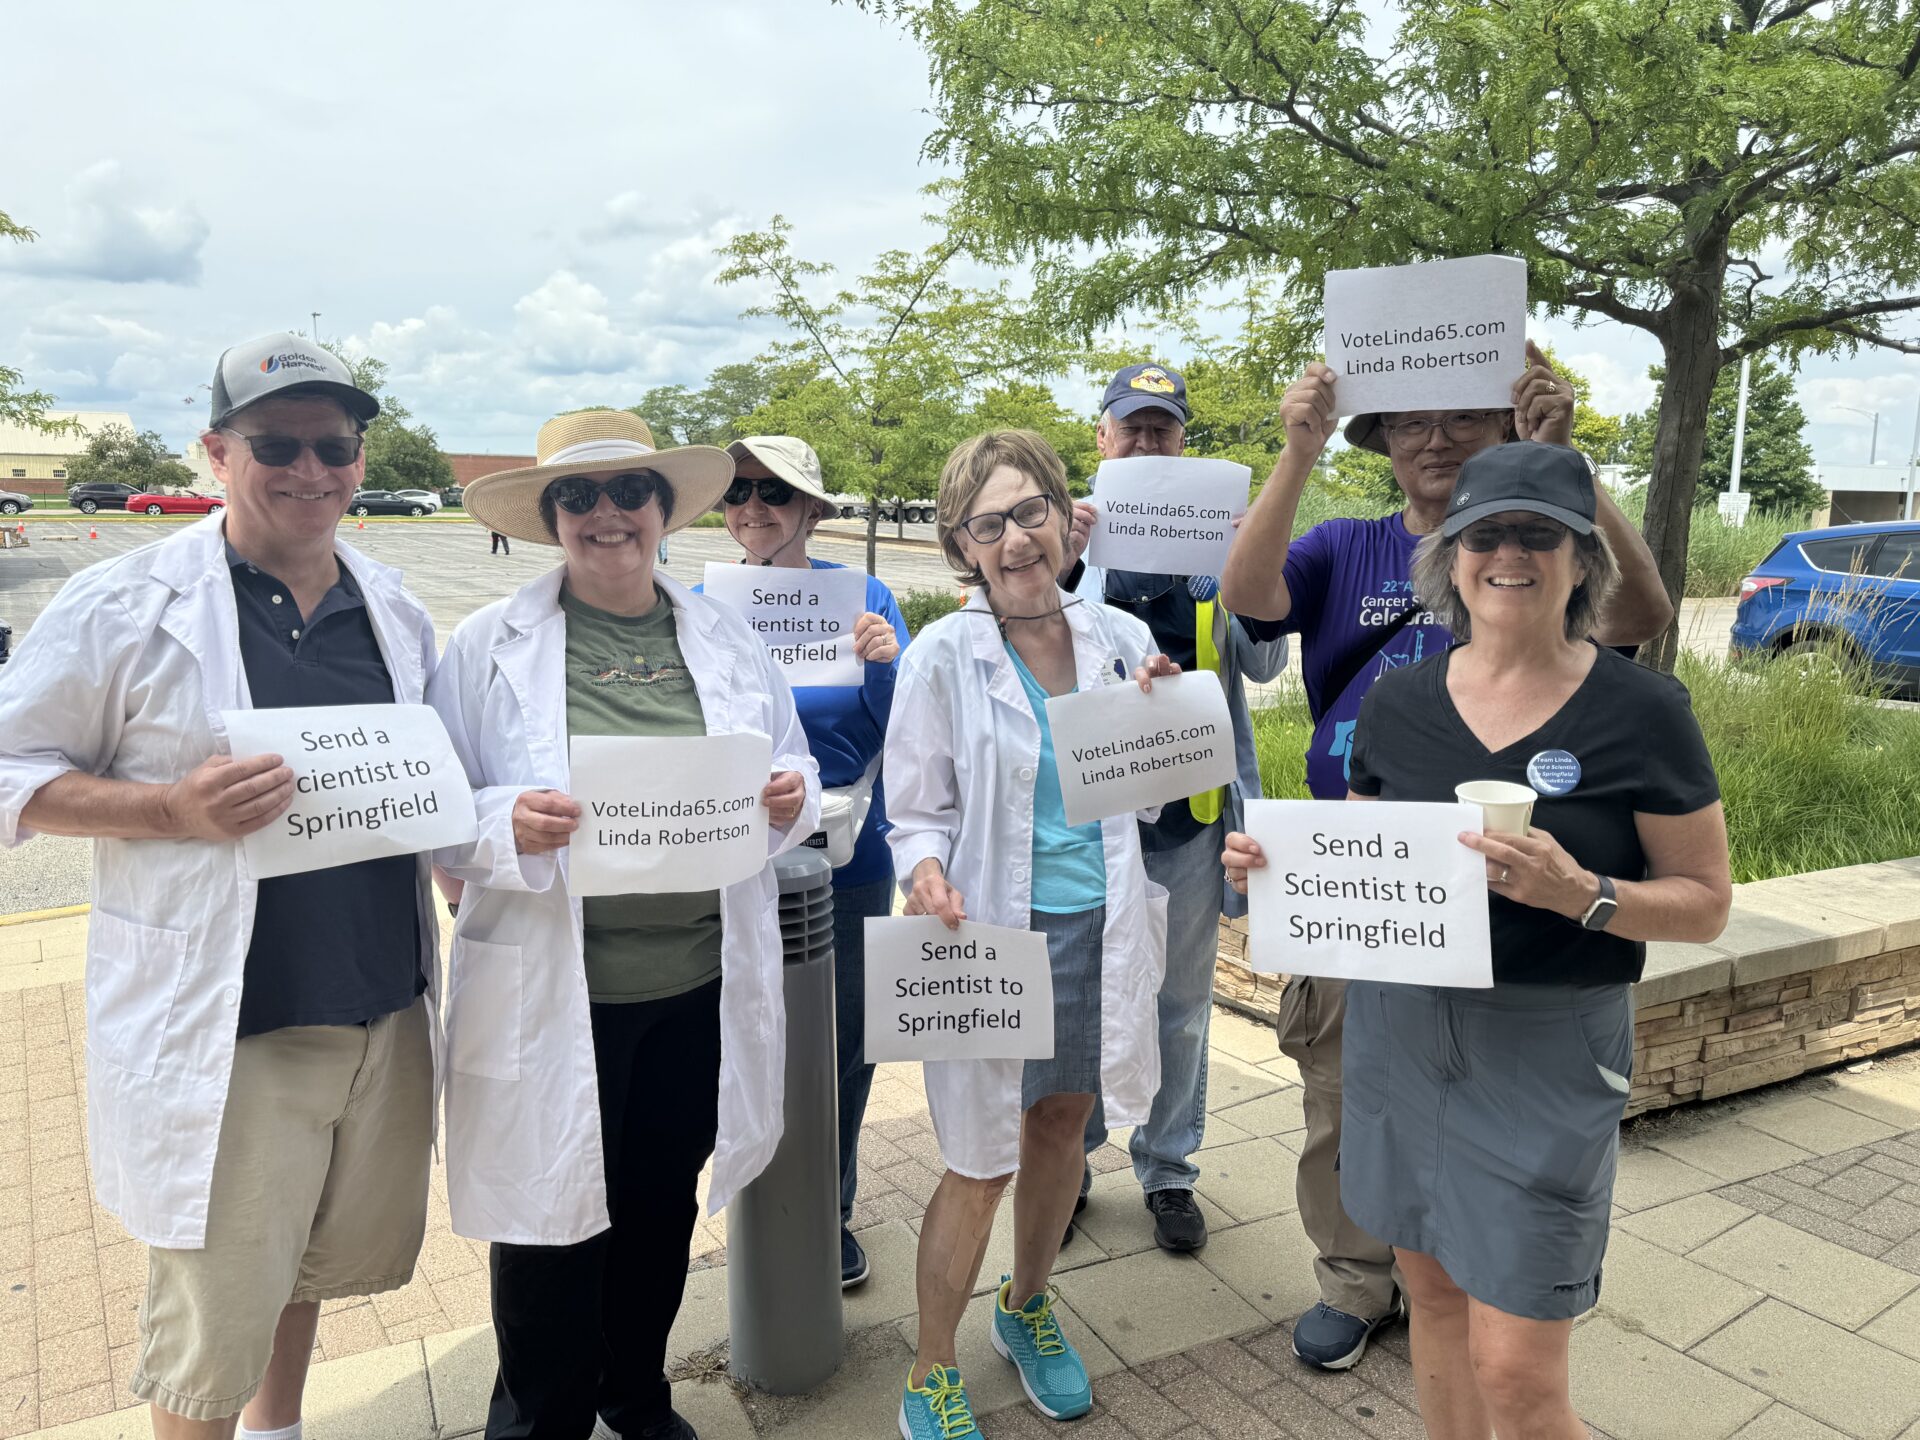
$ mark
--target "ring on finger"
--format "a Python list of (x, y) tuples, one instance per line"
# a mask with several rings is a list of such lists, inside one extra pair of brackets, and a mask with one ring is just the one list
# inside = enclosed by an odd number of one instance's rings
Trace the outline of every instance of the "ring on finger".
[(1510, 872), (1510, 867), (1503, 867), (1503, 868), (1495, 883), (1499, 884), (1503, 884), (1507, 883)]

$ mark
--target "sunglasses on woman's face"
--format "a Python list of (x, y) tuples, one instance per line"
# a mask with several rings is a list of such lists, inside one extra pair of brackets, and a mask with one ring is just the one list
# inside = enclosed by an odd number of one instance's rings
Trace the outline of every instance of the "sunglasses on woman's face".
[(322, 464), (332, 468), (351, 466), (361, 453), (363, 441), (361, 436), (324, 436), (313, 440), (281, 435), (251, 435), (228, 429), (229, 434), (246, 442), (255, 462), (267, 468), (282, 468), (292, 465), (306, 449), (311, 448)]
[(776, 508), (784, 506), (794, 497), (795, 489), (788, 484), (775, 478), (763, 478), (756, 480), (737, 477), (723, 494), (723, 503), (729, 506), (739, 506), (748, 503), (756, 492), (763, 503)]
[(595, 509), (603, 492), (622, 511), (633, 511), (642, 508), (665, 488), (665, 481), (653, 473), (624, 473), (600, 482), (586, 476), (570, 476), (551, 482), (546, 492), (558, 507), (576, 515), (587, 515)]
[(1530, 552), (1550, 552), (1558, 549), (1571, 532), (1563, 525), (1545, 520), (1512, 524), (1482, 521), (1468, 526), (1460, 532), (1459, 543), (1463, 549), (1477, 553), (1495, 552), (1512, 538)]

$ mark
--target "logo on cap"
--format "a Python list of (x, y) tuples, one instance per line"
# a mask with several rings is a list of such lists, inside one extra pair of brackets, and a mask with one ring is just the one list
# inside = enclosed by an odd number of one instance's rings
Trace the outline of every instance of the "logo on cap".
[(325, 373), (326, 367), (323, 362), (311, 356), (296, 351), (269, 355), (260, 362), (259, 368), (262, 373), (271, 374), (284, 367), (293, 368), (304, 368)]
[(262, 373), (272, 373), (279, 368), (280, 361), (278, 356), (269, 356), (261, 361), (259, 367)]
[(1470, 492), (1462, 491), (1457, 494), (1455, 503), (1457, 508), (1465, 505), (1471, 500)]
[(1129, 388), (1159, 394), (1173, 394), (1176, 390), (1176, 385), (1161, 368), (1151, 366), (1144, 369), (1129, 381)]

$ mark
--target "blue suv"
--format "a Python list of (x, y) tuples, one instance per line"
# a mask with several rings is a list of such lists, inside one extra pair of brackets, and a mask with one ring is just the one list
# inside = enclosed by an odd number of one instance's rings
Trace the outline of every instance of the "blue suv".
[(1812, 651), (1833, 643), (1865, 664), (1878, 683), (1907, 698), (1920, 697), (1920, 521), (1893, 521), (1839, 526), (1790, 534), (1742, 583), (1729, 654), (1734, 658)]

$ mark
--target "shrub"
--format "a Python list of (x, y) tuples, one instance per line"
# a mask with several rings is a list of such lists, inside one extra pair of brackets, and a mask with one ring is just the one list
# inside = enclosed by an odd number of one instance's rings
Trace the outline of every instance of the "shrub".
[(961, 608), (962, 601), (954, 592), (942, 590), (913, 589), (898, 598), (910, 636), (917, 635), (924, 626)]
[[(1727, 815), (1732, 874), (1737, 883), (1842, 866), (1920, 855), (1920, 811), (1911, 798), (1920, 791), (1920, 713), (1875, 704), (1855, 663), (1837, 651), (1818, 664), (1784, 660), (1752, 666), (1733, 666), (1720, 659), (1682, 655), (1677, 674), (1688, 687), (1717, 772)], [(1311, 732), (1303, 692), (1291, 675), (1275, 701), (1252, 714), (1264, 791), (1270, 798), (1307, 798), (1303, 757)]]
[[(1741, 580), (1762, 562), (1779, 544), (1787, 533), (1807, 527), (1807, 513), (1791, 509), (1753, 509), (1742, 526), (1735, 526), (1723, 518), (1713, 502), (1695, 508), (1690, 521), (1688, 563), (1683, 595), (1690, 597), (1722, 597), (1737, 594)], [(1640, 487), (1619, 498), (1622, 510), (1637, 524), (1644, 523), (1645, 487)]]

